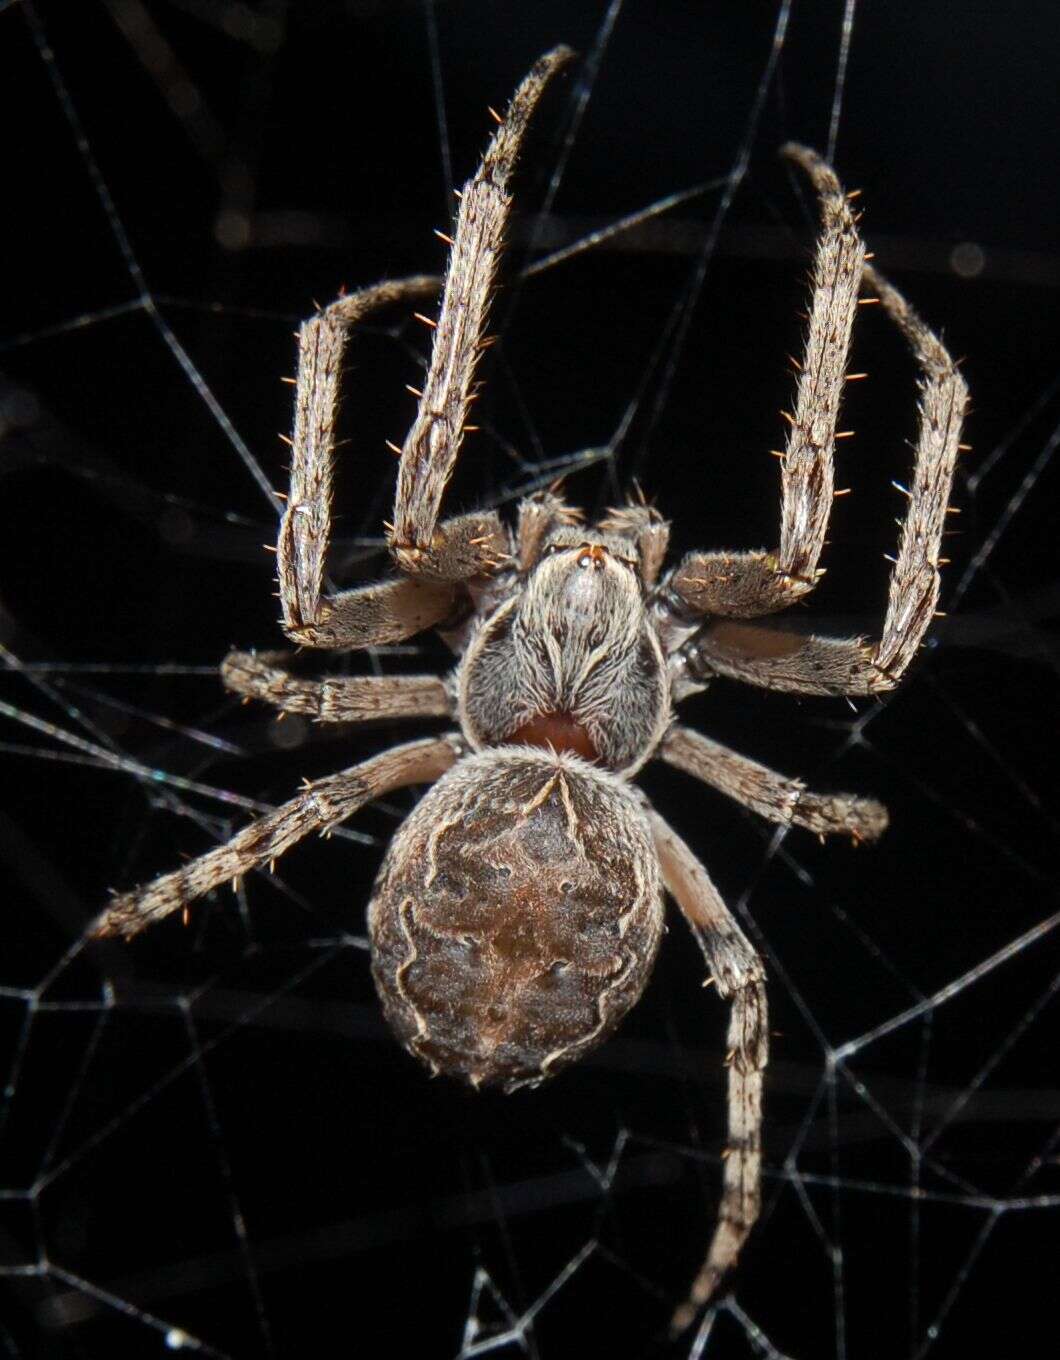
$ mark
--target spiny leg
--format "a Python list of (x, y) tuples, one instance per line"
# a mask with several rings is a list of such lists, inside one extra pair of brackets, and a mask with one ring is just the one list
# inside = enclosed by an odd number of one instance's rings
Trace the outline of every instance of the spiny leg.
[(728, 1143), (723, 1165), (721, 1198), (717, 1221), (704, 1261), (692, 1284), (687, 1300), (674, 1311), (670, 1329), (676, 1334), (692, 1323), (698, 1309), (711, 1299), (725, 1275), (734, 1265), (760, 1211), (761, 1145), (763, 1073), (768, 1058), (768, 1023), (764, 968), (757, 953), (732, 916), (704, 868), (686, 844), (658, 814), (649, 814), (664, 882), (699, 939), (720, 995), (732, 1003), (728, 1039)]
[(838, 696), (871, 694), (879, 678), (873, 664), (873, 648), (860, 638), (829, 638), (798, 632), (770, 622), (754, 624), (736, 620), (721, 620), (705, 624), (681, 650), (690, 676), (700, 681), (720, 676), (764, 688), (808, 694)]
[(658, 752), (666, 762), (703, 781), (767, 820), (778, 824), (802, 826), (820, 835), (845, 834), (855, 843), (875, 841), (886, 829), (889, 820), (886, 809), (876, 800), (845, 793), (826, 795), (810, 792), (802, 781), (784, 776), (732, 750), (689, 728), (678, 726), (671, 729)]
[(148, 885), (116, 896), (88, 930), (91, 937), (119, 935), (129, 939), (149, 925), (181, 909), (222, 883), (237, 880), (253, 869), (271, 863), (312, 831), (324, 832), (343, 821), (367, 803), (398, 787), (436, 781), (459, 757), (458, 741), (450, 737), (405, 743), (339, 773), (306, 785), (299, 795), (243, 829), (224, 844), (203, 854), (178, 870), (161, 876)]
[(800, 166), (810, 178), (819, 198), (823, 224), (816, 248), (809, 318), (802, 362), (799, 369), (794, 415), (786, 415), (789, 428), (781, 465), (782, 499), (780, 546), (775, 553), (695, 552), (688, 554), (663, 585), (672, 607), (680, 614), (755, 617), (785, 608), (812, 590), (822, 572), (818, 569), (834, 493), (833, 455), (837, 423), (865, 253), (848, 200), (832, 168), (808, 148), (788, 143), (781, 152)]
[(865, 266), (865, 283), (877, 293), (885, 313), (902, 332), (920, 368), (918, 428), (913, 482), (905, 492), (908, 504), (889, 584), (888, 605), (879, 641), (871, 645), (861, 638), (821, 638), (728, 621), (708, 625), (685, 646), (685, 655), (690, 673), (699, 678), (722, 675), (770, 688), (813, 694), (867, 695), (893, 689), (912, 660), (935, 613), (940, 589), (940, 555), (969, 391), (946, 348), (897, 290), (871, 266)]
[(402, 449), (393, 525), (389, 537), (390, 549), (402, 570), (436, 579), (452, 580), (492, 571), (504, 546), (481, 517), (468, 516), (438, 527), (439, 507), (464, 435), (479, 354), (484, 347), (486, 327), (512, 202), (507, 188), (533, 111), (550, 79), (574, 56), (570, 49), (559, 46), (538, 60), (515, 92), (506, 115), (491, 140), (477, 173), (462, 189), (441, 309), (436, 326), (430, 365), (415, 420)]
[(221, 678), (227, 689), (249, 698), (259, 699), (284, 712), (303, 714), (322, 722), (361, 722), (379, 719), (441, 717), (451, 716), (452, 705), (444, 681), (433, 675), (418, 675), (327, 677), (321, 680), (311, 680), (293, 676), (283, 664), (291, 658), (283, 652), (256, 653), (232, 650), (221, 664)]
[(438, 292), (442, 280), (431, 276), (417, 276), (403, 280), (381, 283), (342, 297), (300, 327), (295, 423), (291, 447), (291, 475), (286, 507), (280, 526), (277, 544), (278, 577), (284, 632), (299, 644), (331, 648), (380, 645), (401, 640), (444, 619), (453, 610), (455, 598), (452, 586), (422, 581), (392, 581), (326, 597), (323, 582), (331, 529), (331, 502), (336, 443), (336, 430), (344, 356), (350, 329), (371, 314), (393, 304), (426, 298)]
[(872, 657), (880, 678), (874, 689), (892, 688), (915, 655), (936, 610), (940, 589), (939, 558), (969, 394), (968, 388), (945, 347), (896, 288), (871, 266), (865, 268), (865, 283), (877, 292), (887, 315), (902, 332), (920, 367), (918, 432), (913, 482), (908, 491), (908, 507), (890, 580), (888, 606), (881, 635)]

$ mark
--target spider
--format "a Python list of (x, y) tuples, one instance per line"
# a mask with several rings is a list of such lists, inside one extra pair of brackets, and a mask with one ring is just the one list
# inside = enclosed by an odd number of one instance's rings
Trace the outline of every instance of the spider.
[[(849, 200), (831, 167), (807, 147), (789, 143), (782, 152), (809, 176), (822, 209), (804, 351), (781, 466), (780, 546), (771, 552), (695, 551), (664, 572), (669, 525), (637, 497), (591, 525), (553, 488), (522, 500), (512, 529), (493, 511), (439, 518), (443, 493), (461, 446), (511, 205), (508, 185), (530, 116), (546, 85), (573, 54), (559, 47), (540, 59), (519, 86), (460, 202), (446, 278), (417, 277), (378, 284), (340, 298), (301, 326), (290, 486), (276, 544), (283, 631), (300, 646), (341, 650), (395, 643), (434, 626), (460, 656), (452, 676), (296, 678), (280, 653), (230, 652), (220, 674), (230, 691), (326, 722), (448, 716), (459, 730), (400, 745), (305, 787), (297, 796), (182, 868), (113, 898), (91, 932), (129, 937), (221, 884), (272, 862), (312, 831), (325, 832), (391, 789), (432, 784), (386, 852), (368, 910), (374, 980), (388, 1020), (404, 1046), (434, 1071), (509, 1090), (539, 1083), (607, 1038), (644, 989), (661, 939), (665, 887), (698, 934), (717, 991), (729, 1002), (728, 1135), (719, 1213), (703, 1264), (673, 1318), (675, 1331), (687, 1326), (734, 1264), (759, 1212), (762, 1092), (768, 1040), (764, 965), (695, 855), (631, 782), (646, 761), (660, 758), (776, 823), (873, 842), (887, 826), (887, 810), (869, 797), (816, 793), (675, 721), (674, 704), (719, 677), (802, 694), (867, 696), (893, 689), (917, 651), (938, 602), (939, 552), (968, 391), (943, 345), (867, 260)], [(915, 467), (880, 640), (804, 636), (747, 622), (793, 605), (815, 588), (833, 494), (833, 450), (853, 320), (864, 287), (906, 338), (921, 371)], [(324, 588), (340, 377), (349, 330), (377, 308), (429, 297), (442, 289), (427, 378), (400, 459), (388, 545), (398, 573), (392, 580), (331, 594)]]

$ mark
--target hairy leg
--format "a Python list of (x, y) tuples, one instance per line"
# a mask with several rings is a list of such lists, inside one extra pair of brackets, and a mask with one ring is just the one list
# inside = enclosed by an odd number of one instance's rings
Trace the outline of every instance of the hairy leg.
[(321, 722), (361, 722), (380, 719), (450, 716), (452, 707), (444, 681), (434, 675), (330, 677), (321, 680), (310, 680), (292, 676), (283, 666), (289, 655), (281, 652), (256, 653), (232, 650), (221, 665), (221, 678), (226, 687), (235, 693), (264, 701), (281, 711), (308, 715)]
[[(359, 592), (331, 598), (324, 594), (324, 573), (331, 532), (331, 504), (341, 377), (348, 335), (352, 327), (383, 307), (430, 297), (442, 284), (438, 278), (421, 276), (375, 285), (341, 298), (301, 325), (298, 338), (299, 350), (295, 421), (291, 449), (290, 486), (277, 540), (278, 579), (284, 631), (294, 640), (305, 645), (331, 647), (366, 645), (378, 641), (371, 626), (401, 609), (387, 609), (388, 600), (365, 599)], [(426, 614), (429, 624), (452, 608), (452, 595), (436, 588), (425, 609), (422, 604), (409, 623)]]
[(428, 371), (416, 415), (401, 454), (390, 547), (399, 566), (407, 572), (447, 581), (491, 571), (499, 549), (484, 516), (482, 526), (458, 521), (439, 538), (437, 524), (441, 501), (465, 433), (478, 359), (481, 352), (512, 203), (508, 186), (532, 113), (549, 81), (574, 55), (568, 48), (558, 47), (539, 59), (515, 92), (506, 115), (491, 140), (478, 170), (461, 192), (445, 287)]
[(664, 582), (665, 597), (678, 614), (755, 617), (785, 608), (810, 592), (821, 574), (817, 565), (824, 544), (833, 496), (833, 453), (851, 335), (864, 266), (864, 248), (848, 200), (832, 168), (808, 148), (788, 143), (781, 151), (809, 175), (820, 202), (822, 226), (816, 249), (809, 317), (793, 415), (785, 413), (789, 428), (784, 453), (780, 454), (782, 494), (780, 547), (773, 553), (693, 552), (686, 557)]
[(763, 1074), (768, 1055), (768, 1025), (764, 970), (761, 960), (724, 903), (708, 874), (686, 844), (657, 813), (649, 814), (664, 881), (699, 939), (720, 995), (732, 1004), (728, 1037), (728, 1144), (722, 1172), (722, 1190), (717, 1221), (704, 1261), (691, 1286), (687, 1300), (673, 1312), (671, 1331), (680, 1332), (693, 1322), (697, 1310), (711, 1299), (725, 1275), (734, 1265), (760, 1211), (761, 1141)]
[(678, 726), (669, 731), (658, 752), (667, 763), (701, 780), (772, 823), (802, 826), (820, 835), (841, 834), (849, 836), (854, 843), (876, 841), (889, 824), (886, 809), (876, 800), (845, 793), (826, 795), (810, 792), (802, 781), (781, 775), (689, 728)]
[(459, 757), (459, 741), (454, 736), (402, 744), (346, 770), (306, 785), (299, 795), (243, 829), (223, 845), (205, 853), (178, 870), (161, 876), (148, 885), (116, 896), (88, 930), (91, 937), (120, 935), (129, 939), (148, 926), (181, 909), (220, 884), (237, 880), (253, 869), (269, 864), (313, 831), (324, 832), (345, 820), (367, 803), (396, 788), (419, 783), (434, 783)]
[(935, 612), (940, 589), (939, 556), (960, 445), (963, 422), (969, 398), (968, 387), (943, 344), (898, 291), (870, 265), (865, 270), (865, 282), (878, 293), (885, 312), (903, 334), (920, 367), (918, 432), (913, 480), (907, 492), (908, 507), (890, 580), (888, 606), (880, 639), (872, 660), (880, 675), (879, 689), (891, 688), (914, 657)]
[(940, 588), (940, 554), (969, 390), (945, 347), (898, 291), (870, 265), (865, 267), (865, 283), (876, 291), (887, 317), (901, 330), (920, 368), (918, 433), (912, 485), (905, 492), (908, 503), (890, 579), (887, 609), (879, 641), (871, 645), (861, 638), (838, 639), (800, 636), (783, 630), (728, 621), (709, 623), (684, 648), (689, 674), (701, 679), (720, 674), (765, 687), (807, 693), (864, 695), (893, 689), (915, 655), (936, 610)]

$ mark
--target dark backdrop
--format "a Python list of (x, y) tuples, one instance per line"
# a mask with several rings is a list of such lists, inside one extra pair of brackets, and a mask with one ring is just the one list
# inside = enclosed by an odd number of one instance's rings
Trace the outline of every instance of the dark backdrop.
[[(665, 1322), (701, 1257), (716, 1206), (726, 1015), (676, 914), (648, 995), (611, 1044), (537, 1093), (473, 1096), (416, 1068), (382, 1025), (363, 947), (363, 908), (384, 844), (412, 797), (364, 812), (350, 837), (292, 852), (275, 883), (257, 879), (126, 946), (86, 948), (81, 932), (108, 895), (201, 852), (246, 819), (238, 799), (281, 802), (298, 784), (406, 737), (410, 730), (318, 731), (227, 699), (215, 671), (229, 645), (277, 646), (265, 486), (283, 487), (295, 324), (341, 286), (442, 267), (448, 186), (471, 174), (491, 121), (533, 58), (562, 39), (587, 62), (545, 104), (519, 179), (520, 216), (478, 423), (454, 485), (452, 503), (502, 502), (566, 469), (569, 494), (596, 509), (636, 475), (675, 524), (675, 547), (774, 541), (777, 445), (803, 307), (813, 208), (774, 152), (790, 136), (832, 150), (847, 186), (863, 188), (866, 236), (887, 269), (965, 361), (974, 402), (941, 621), (903, 689), (881, 706), (772, 696), (720, 684), (686, 706), (690, 722), (816, 787), (872, 792), (890, 805), (893, 829), (872, 851), (784, 838), (674, 773), (649, 770), (642, 783), (696, 849), (767, 955), (775, 1036), (767, 1096), (765, 1212), (703, 1354), (961, 1355), (1049, 1327), (1055, 1270), (1055, 938), (1043, 924), (1055, 910), (1057, 284), (1057, 17), (1054, 6), (667, 3), (53, 3), (0, 6), (6, 205), (0, 407), (0, 640), (6, 648), (0, 1054), (8, 1078), (0, 1148), (0, 1351), (12, 1355), (144, 1355), (187, 1343), (221, 1355), (301, 1355), (388, 1348), (404, 1354), (666, 1354)], [(808, 608), (820, 628), (871, 632), (880, 620), (916, 409), (912, 366), (880, 315), (861, 317), (853, 367), (871, 372), (848, 402), (839, 504), (822, 584)], [(394, 476), (382, 439), (402, 437), (425, 336), (400, 321), (364, 336), (352, 358), (336, 576), (354, 582), (386, 570), (377, 546)], [(552, 251), (697, 185), (701, 192), (520, 282), (519, 272)], [(414, 671), (446, 662), (431, 640), (349, 665)]]

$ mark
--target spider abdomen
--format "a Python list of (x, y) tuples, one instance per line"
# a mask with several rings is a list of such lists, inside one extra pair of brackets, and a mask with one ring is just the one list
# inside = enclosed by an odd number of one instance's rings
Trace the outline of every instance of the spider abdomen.
[(375, 980), (388, 1020), (405, 1046), (429, 1065), (475, 1084), (500, 1083), (510, 1088), (541, 1080), (607, 1037), (640, 995), (653, 964), (663, 924), (658, 863), (646, 819), (628, 785), (576, 756), (522, 747), (503, 747), (464, 758), (435, 784), (401, 827), (384, 860), (369, 910)]

